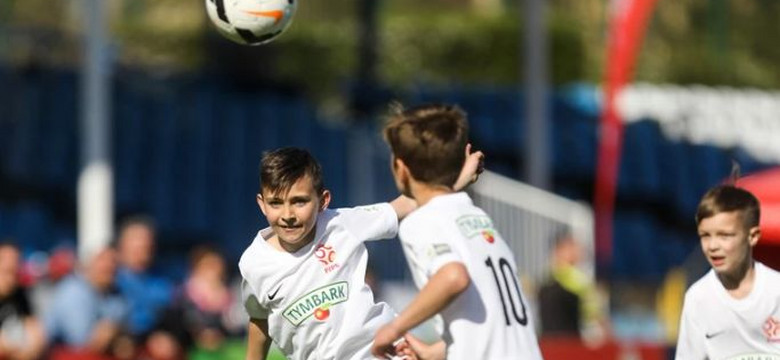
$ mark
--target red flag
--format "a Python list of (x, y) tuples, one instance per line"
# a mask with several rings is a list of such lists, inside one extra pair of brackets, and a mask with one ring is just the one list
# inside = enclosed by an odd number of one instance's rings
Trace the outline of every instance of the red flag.
[(610, 25), (604, 85), (604, 100), (600, 124), (594, 202), (595, 213), (596, 255), (599, 266), (603, 270), (610, 263), (612, 254), (612, 227), (623, 133), (623, 125), (615, 106), (615, 100), (622, 89), (630, 79), (647, 24), (657, 0), (613, 0), (611, 6)]

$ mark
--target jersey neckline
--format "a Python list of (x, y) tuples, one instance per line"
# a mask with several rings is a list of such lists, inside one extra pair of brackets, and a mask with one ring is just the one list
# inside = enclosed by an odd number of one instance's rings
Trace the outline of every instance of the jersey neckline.
[(711, 281), (715, 283), (717, 296), (727, 303), (739, 309), (746, 309), (752, 306), (760, 298), (765, 286), (764, 282), (765, 274), (765, 269), (763, 264), (754, 260), (754, 282), (752, 288), (746, 297), (738, 299), (730, 295), (719, 279), (717, 275), (713, 269), (710, 270)]

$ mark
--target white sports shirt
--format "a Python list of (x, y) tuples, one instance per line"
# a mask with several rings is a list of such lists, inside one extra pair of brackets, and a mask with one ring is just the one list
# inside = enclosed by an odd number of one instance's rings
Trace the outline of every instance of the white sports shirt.
[(461, 192), (436, 197), (409, 215), (401, 222), (399, 234), (415, 283), (421, 289), (443, 265), (452, 262), (464, 263), (471, 279), (470, 286), (440, 313), (443, 324), (439, 322), (436, 327), (447, 345), (447, 359), (469, 359), (512, 360), (541, 359), (527, 298), (522, 293), (520, 284), (516, 276), (517, 267), (512, 252), (494, 227), (490, 218), (480, 208), (476, 207), (466, 193)]
[(738, 360), (780, 360), (780, 273), (755, 261), (755, 280), (753, 288), (749, 295), (742, 299), (736, 299), (730, 296), (717, 277), (713, 269), (690, 287), (685, 296), (676, 355), (676, 359), (683, 360), (721, 359)]
[(242, 286), (244, 305), (251, 318), (267, 319), (269, 335), (289, 360), (303, 359), (324, 360), (373, 359), (370, 350), (374, 335), (380, 326), (392, 321), (394, 313), (386, 303), (374, 303), (373, 294), (364, 281), (368, 256), (364, 241), (395, 237), (398, 227), (397, 214), (388, 203), (346, 209), (326, 210), (318, 215), (315, 239), (308, 245), (293, 253), (280, 252), (265, 241), (273, 235), (270, 228), (262, 229), (240, 258), (239, 267), (243, 279)]

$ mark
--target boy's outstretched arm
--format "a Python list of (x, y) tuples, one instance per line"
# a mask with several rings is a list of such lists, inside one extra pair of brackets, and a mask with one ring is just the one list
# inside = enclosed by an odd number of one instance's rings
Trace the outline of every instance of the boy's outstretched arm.
[(439, 269), (430, 279), (408, 306), (390, 323), (380, 328), (375, 336), (371, 354), (380, 358), (386, 353), (392, 353), (393, 348), (392, 343), (402, 336), (409, 330), (443, 310), (463, 292), (467, 289), (470, 283), (470, 278), (466, 268), (461, 262), (450, 262)]
[(469, 142), (465, 149), (466, 158), (460, 174), (453, 187), (453, 191), (460, 191), (464, 189), (469, 185), (475, 183), (478, 179), (479, 175), (484, 171), (484, 160), (485, 154), (481, 151), (472, 152), (472, 146)]
[(395, 211), (397, 215), (399, 220), (405, 218), (406, 216), (417, 208), (417, 202), (413, 199), (404, 195), (400, 195), (389, 203)]
[(251, 319), (248, 325), (247, 340), (247, 345), (246, 360), (265, 360), (269, 350), (271, 342), (268, 336), (268, 324), (267, 319)]

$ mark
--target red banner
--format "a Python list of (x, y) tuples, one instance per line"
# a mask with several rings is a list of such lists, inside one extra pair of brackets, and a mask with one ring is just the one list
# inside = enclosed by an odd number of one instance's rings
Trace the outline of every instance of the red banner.
[(623, 134), (623, 125), (616, 108), (615, 100), (619, 93), (630, 79), (648, 21), (657, 0), (612, 0), (611, 7), (610, 26), (604, 84), (604, 100), (599, 133), (599, 146), (597, 156), (597, 162), (594, 205), (595, 210), (596, 256), (600, 269), (606, 269), (611, 260), (612, 252), (612, 228)]

